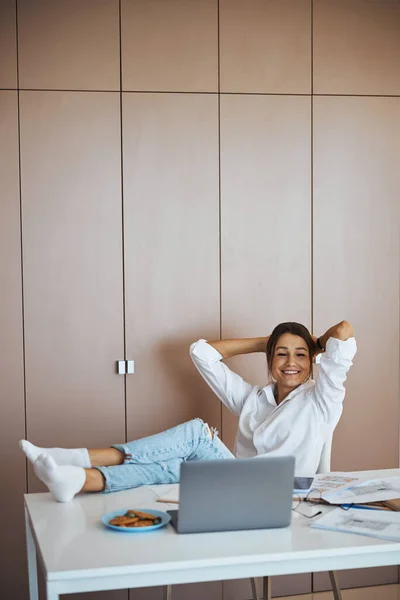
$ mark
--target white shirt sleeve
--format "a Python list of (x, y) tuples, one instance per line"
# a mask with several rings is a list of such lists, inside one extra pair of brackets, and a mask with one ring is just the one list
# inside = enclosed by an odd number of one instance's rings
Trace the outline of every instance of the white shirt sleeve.
[(229, 410), (239, 416), (242, 410), (245, 401), (254, 387), (245, 381), (237, 374), (233, 372), (222, 362), (222, 355), (212, 346), (206, 342), (206, 340), (201, 339), (191, 345), (190, 350), (190, 355), (197, 369), (208, 385)]
[(329, 424), (331, 420), (340, 416), (342, 405), (345, 395), (344, 383), (346, 380), (348, 372), (353, 363), (352, 361), (357, 350), (356, 342), (354, 337), (347, 339), (345, 341), (330, 337), (327, 342), (325, 351), (321, 356), (319, 369), (314, 390), (315, 399), (324, 421)]

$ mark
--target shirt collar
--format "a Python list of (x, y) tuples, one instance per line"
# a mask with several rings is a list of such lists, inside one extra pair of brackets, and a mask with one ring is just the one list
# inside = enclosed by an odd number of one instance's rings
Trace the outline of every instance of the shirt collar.
[[(291, 392), (288, 395), (283, 402), (285, 402), (289, 400), (299, 393), (306, 390), (311, 387), (315, 384), (314, 380), (310, 379), (302, 384), (297, 388)], [(269, 384), (263, 388), (264, 393), (269, 404), (270, 404), (274, 407), (280, 406), (276, 402), (273, 390), (274, 390), (274, 384)]]
[(273, 391), (273, 384), (266, 385), (263, 389), (264, 392), (268, 403), (275, 407), (277, 406)]

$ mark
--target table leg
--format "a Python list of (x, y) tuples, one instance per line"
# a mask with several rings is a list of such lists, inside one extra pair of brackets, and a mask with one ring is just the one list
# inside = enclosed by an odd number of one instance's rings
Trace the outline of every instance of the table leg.
[(168, 586), (164, 586), (163, 591), (163, 600), (172, 600), (172, 586), (170, 585), (166, 585)]
[(271, 600), (271, 577), (265, 576), (263, 578), (263, 600)]
[(27, 556), (28, 568), (29, 590), (29, 596), (30, 600), (38, 600), (38, 590), (37, 567), (36, 548), (29, 521), (29, 520), (26, 508), (25, 511), (26, 539), (27, 545)]
[(47, 584), (46, 589), (46, 599), (49, 600), (59, 600), (60, 596), (58, 593), (58, 592), (52, 590), (51, 588), (51, 584)]
[(334, 599), (335, 600), (342, 600), (341, 590), (337, 581), (336, 575), (334, 571), (329, 571), (329, 575), (331, 583)]
[(258, 597), (256, 579), (254, 578), (250, 578), (252, 591), (253, 600), (258, 600)]

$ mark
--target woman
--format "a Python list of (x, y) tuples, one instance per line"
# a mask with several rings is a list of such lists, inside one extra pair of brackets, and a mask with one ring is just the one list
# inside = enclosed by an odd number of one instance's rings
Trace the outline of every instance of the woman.
[[(196, 367), (209, 386), (226, 406), (239, 417), (235, 454), (238, 458), (268, 455), (294, 455), (296, 459), (296, 475), (312, 475), (316, 472), (324, 443), (335, 427), (340, 417), (345, 393), (344, 382), (356, 351), (356, 345), (351, 325), (343, 320), (319, 338), (312, 337), (306, 327), (297, 323), (282, 323), (267, 337), (213, 341), (200, 340), (191, 346), (190, 353)], [(161, 433), (125, 444), (118, 444), (110, 448), (86, 449), (39, 448), (23, 439), (20, 444), (28, 459), (33, 463), (36, 475), (46, 484), (56, 500), (67, 503), (79, 492), (112, 492), (144, 485), (179, 482), (180, 464), (186, 460), (199, 460), (233, 458), (231, 453), (217, 436), (217, 432), (198, 418)], [(265, 351), (271, 383), (263, 388), (250, 385), (225, 365), (221, 360), (237, 355)], [(311, 379), (313, 358), (319, 351), (323, 353), (316, 382)]]

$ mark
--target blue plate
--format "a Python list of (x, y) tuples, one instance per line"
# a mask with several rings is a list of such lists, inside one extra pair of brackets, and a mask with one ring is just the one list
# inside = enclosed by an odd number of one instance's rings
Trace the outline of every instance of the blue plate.
[[(101, 517), (102, 523), (107, 527), (116, 531), (124, 533), (141, 533), (153, 531), (159, 528), (163, 527), (168, 524), (171, 519), (170, 515), (165, 512), (157, 510), (144, 508), (138, 508), (136, 509), (123, 509), (117, 510), (107, 513)], [(159, 523), (151, 526), (143, 527), (121, 527), (109, 524), (114, 517), (123, 515), (129, 510), (135, 510), (148, 513), (160, 518), (161, 520)]]

